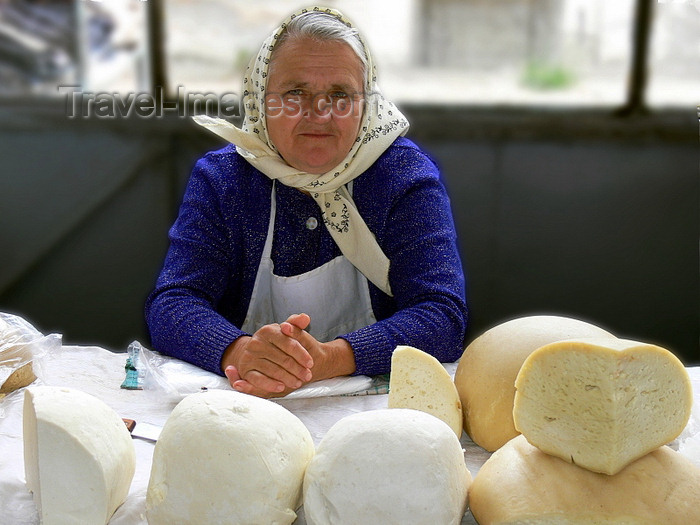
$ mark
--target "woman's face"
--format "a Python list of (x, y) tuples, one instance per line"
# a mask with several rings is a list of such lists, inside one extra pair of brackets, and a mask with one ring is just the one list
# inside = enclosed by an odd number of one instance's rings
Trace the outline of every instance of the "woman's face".
[(286, 162), (299, 170), (313, 174), (322, 174), (329, 171), (341, 163), (350, 150), (357, 136), (363, 113), (363, 66), (359, 58), (347, 44), (340, 42), (321, 42), (306, 38), (285, 41), (274, 53), (269, 68), (266, 95), (266, 114), (268, 134), (272, 142)]

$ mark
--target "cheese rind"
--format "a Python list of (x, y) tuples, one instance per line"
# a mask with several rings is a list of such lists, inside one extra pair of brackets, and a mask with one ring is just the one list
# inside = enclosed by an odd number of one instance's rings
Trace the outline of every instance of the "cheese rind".
[(455, 384), (444, 366), (433, 356), (411, 346), (397, 346), (392, 355), (388, 402), (388, 408), (407, 408), (419, 410), (430, 414), (442, 420), (450, 426), (458, 438), (462, 436), (463, 426), (463, 419), (461, 403)]
[(33, 366), (31, 362), (27, 362), (14, 370), (0, 386), (0, 400), (6, 395), (30, 384), (37, 378), (33, 370)]
[(31, 346), (17, 330), (0, 317), (0, 399), (12, 392), (32, 383), (36, 378), (33, 368), (33, 357)]
[(332, 426), (321, 441), (305, 475), (304, 484), (304, 512), (308, 525), (341, 525), (385, 523), (389, 524), (442, 525), (456, 525), (460, 523), (466, 509), (468, 489), (471, 479), (460, 442), (448, 425), (434, 416), (418, 410), (397, 408), (366, 411), (345, 417)]
[(693, 401), (691, 383), (687, 372), (680, 360), (669, 351), (659, 346), (622, 339), (579, 339), (556, 342), (539, 348), (526, 359), (517, 377), (513, 415), (516, 428), (534, 445), (546, 452), (593, 471), (608, 474), (615, 474), (632, 461), (673, 440), (683, 431), (689, 419)]
[(146, 500), (146, 514), (149, 525), (233, 523), (250, 523), (291, 524), (296, 518), (295, 510), (300, 506), (304, 471), (314, 453), (314, 444), (309, 431), (295, 415), (274, 402), (229, 390), (211, 390), (186, 396), (174, 409), (163, 428), (155, 447)]
[(88, 525), (104, 525), (127, 497), (135, 469), (135, 451), (132, 439), (122, 420), (113, 409), (92, 395), (75, 389), (36, 385), (25, 390), (23, 414), (23, 436), (26, 483), (34, 497), (43, 525), (83, 524)]
[(541, 315), (522, 317), (510, 320), (493, 327), (479, 336), (467, 346), (459, 362), (454, 379), (462, 405), (464, 417), (464, 429), (475, 443), (488, 451), (494, 451), (518, 434), (515, 428), (512, 415), (515, 392), (514, 383), (521, 366), (529, 354), (541, 346), (560, 340), (581, 337), (615, 337), (601, 327), (580, 320), (559, 316)]
[(470, 487), (469, 498), (471, 512), (480, 525), (526, 524), (577, 525), (612, 524), (635, 525), (684, 525), (700, 522), (700, 469), (686, 457), (665, 446), (659, 448), (633, 462), (614, 476), (592, 472), (545, 453), (533, 446), (522, 435), (516, 437), (494, 453), (482, 466)]

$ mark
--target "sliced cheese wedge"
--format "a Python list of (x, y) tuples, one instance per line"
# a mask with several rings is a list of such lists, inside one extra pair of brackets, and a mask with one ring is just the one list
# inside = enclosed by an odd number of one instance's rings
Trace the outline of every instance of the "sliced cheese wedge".
[(46, 386), (38, 386), (25, 389), (23, 416), (23, 435), (26, 484), (33, 495), (43, 525), (105, 525), (117, 508), (126, 499), (135, 470), (135, 450), (131, 437), (122, 420), (113, 409), (92, 395), (74, 389)]
[(512, 415), (515, 392), (515, 380), (522, 364), (531, 353), (543, 345), (566, 339), (586, 337), (615, 337), (611, 333), (593, 324), (573, 318), (551, 315), (535, 315), (512, 319), (496, 325), (480, 335), (467, 346), (459, 362), (455, 375), (455, 381), (463, 407), (465, 431), (475, 443), (488, 451), (494, 451), (518, 434), (515, 428)]
[(516, 428), (535, 446), (548, 453), (593, 471), (608, 474), (615, 474), (634, 460), (675, 439), (685, 427), (689, 419), (693, 400), (691, 383), (687, 372), (680, 360), (669, 351), (656, 345), (621, 339), (581, 339), (556, 342), (539, 348), (526, 359), (517, 377), (513, 415)]
[(462, 409), (457, 389), (450, 375), (440, 362), (433, 356), (411, 346), (397, 346), (392, 355), (388, 402), (388, 408), (408, 408), (422, 411), (431, 414), (448, 424), (459, 438), (462, 434), (463, 428), (463, 420)]
[(635, 461), (614, 476), (592, 472), (547, 454), (528, 443), (524, 436), (517, 436), (493, 454), (483, 465), (474, 479), (469, 491), (470, 510), (479, 524), (501, 525), (510, 524), (589, 525), (597, 524), (656, 525), (686, 525), (700, 523), (700, 469), (688, 458), (666, 446), (661, 447)]

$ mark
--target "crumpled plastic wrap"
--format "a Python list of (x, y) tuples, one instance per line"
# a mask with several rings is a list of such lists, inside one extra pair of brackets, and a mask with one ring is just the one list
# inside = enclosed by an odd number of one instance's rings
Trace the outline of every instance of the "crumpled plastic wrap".
[(675, 448), (684, 455), (693, 461), (700, 468), (700, 402), (698, 402), (697, 393), (700, 392), (700, 380), (691, 380), (693, 388), (695, 400), (691, 412), (690, 418), (684, 430), (674, 442)]
[[(42, 362), (49, 353), (59, 351), (62, 344), (61, 335), (57, 334), (44, 335), (28, 322), (22, 318), (12, 314), (0, 312), (0, 386), (4, 385), (12, 377), (16, 378), (19, 370), (28, 375), (29, 379), (34, 381), (42, 376)], [(8, 392), (0, 392), (0, 418), (5, 417), (5, 408), (18, 396), (22, 389), (7, 388)]]
[[(202, 369), (184, 361), (170, 357), (144, 347), (140, 342), (134, 341), (129, 348), (138, 350), (138, 358), (132, 360), (142, 382), (143, 390), (165, 398), (169, 401), (176, 402), (190, 394), (209, 389), (231, 389), (228, 379)], [(290, 393), (282, 399), (291, 399), (347, 395), (359, 395), (379, 393), (386, 393), (389, 381), (384, 376), (375, 378), (361, 375), (339, 377), (310, 383)]]

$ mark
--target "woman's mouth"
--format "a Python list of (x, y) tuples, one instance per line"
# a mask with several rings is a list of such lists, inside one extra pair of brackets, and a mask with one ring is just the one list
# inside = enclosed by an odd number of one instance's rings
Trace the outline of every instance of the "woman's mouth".
[(308, 132), (306, 133), (302, 133), (299, 135), (305, 138), (316, 139), (331, 138), (333, 135), (329, 133), (313, 132)]

